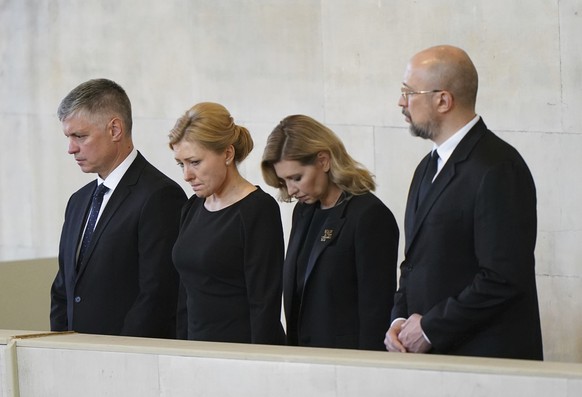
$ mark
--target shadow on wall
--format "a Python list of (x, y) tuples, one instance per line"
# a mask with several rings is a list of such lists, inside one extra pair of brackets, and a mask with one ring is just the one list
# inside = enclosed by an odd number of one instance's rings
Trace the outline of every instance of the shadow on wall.
[(49, 322), (50, 300), (50, 288), (58, 269), (58, 263), (57, 258), (48, 258), (6, 262), (0, 262), (0, 329), (27, 330), (48, 331), (50, 327)]

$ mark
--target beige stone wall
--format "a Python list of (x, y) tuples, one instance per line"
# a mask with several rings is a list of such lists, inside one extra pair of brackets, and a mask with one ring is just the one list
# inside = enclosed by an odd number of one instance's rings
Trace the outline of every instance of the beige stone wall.
[[(414, 167), (431, 145), (411, 137), (396, 104), (406, 60), (417, 50), (443, 42), (464, 47), (472, 57), (481, 75), (478, 110), (490, 128), (517, 147), (529, 164), (537, 184), (539, 228), (536, 256), (546, 359), (582, 362), (582, 189), (580, 185), (582, 134), (582, 5), (579, 0), (531, 0), (527, 2), (508, 2), (503, 0), (449, 1), (421, 0), (167, 0), (90, 1), (52, 0), (26, 1), (0, 0), (0, 261), (56, 256), (64, 208), (70, 194), (93, 176), (82, 174), (66, 152), (67, 144), (54, 113), (59, 102), (70, 89), (89, 78), (108, 77), (124, 86), (133, 101), (135, 142), (147, 158), (178, 182), (182, 178), (166, 145), (166, 135), (178, 116), (194, 103), (205, 100), (221, 102), (230, 109), (237, 121), (249, 127), (257, 147), (241, 168), (251, 181), (263, 185), (258, 164), (266, 136), (281, 118), (292, 113), (306, 113), (326, 123), (343, 137), (350, 152), (375, 172), (379, 185), (378, 193), (402, 223), (406, 195)], [(287, 231), (292, 205), (282, 205)]]
[(57, 258), (39, 259), (8, 262), (0, 262), (0, 329), (11, 329), (45, 331), (50, 329), (49, 319), (50, 303), (50, 288), (58, 267)]

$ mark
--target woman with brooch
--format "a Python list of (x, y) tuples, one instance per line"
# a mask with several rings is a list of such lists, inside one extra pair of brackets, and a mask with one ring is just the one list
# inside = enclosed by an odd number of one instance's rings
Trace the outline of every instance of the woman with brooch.
[(348, 154), (342, 142), (330, 129), (308, 116), (295, 115), (284, 118), (268, 137), (261, 165), (264, 178), (267, 184), (279, 189), (280, 197), (283, 201), (297, 200), (292, 219), (292, 227), (284, 266), (283, 281), (284, 306), (287, 328), (287, 341), (288, 345), (376, 350), (386, 350), (383, 341), (389, 321), (396, 284), (396, 271), (399, 231), (393, 214), (372, 192), (376, 187), (372, 174)]

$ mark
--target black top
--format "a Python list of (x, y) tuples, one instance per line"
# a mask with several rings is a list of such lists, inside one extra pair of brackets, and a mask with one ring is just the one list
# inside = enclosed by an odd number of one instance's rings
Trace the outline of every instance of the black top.
[(316, 206), (312, 216), (308, 231), (307, 231), (306, 236), (297, 259), (297, 288), (296, 293), (299, 298), (301, 297), (304, 285), (308, 263), (314, 244), (323, 233), (322, 229), (326, 221), (332, 212), (340, 210), (340, 206), (326, 209), (322, 209), (318, 206)]
[[(299, 253), (297, 257), (296, 270), (296, 283), (295, 294), (293, 300), (292, 310), (293, 316), (291, 321), (297, 322), (302, 302), (303, 291), (307, 274), (308, 263), (315, 243), (323, 233), (323, 227), (328, 218), (334, 213), (338, 211), (342, 211), (341, 207), (342, 205), (322, 210), (319, 204), (314, 205), (314, 210), (309, 224), (309, 228), (306, 234)], [(297, 338), (298, 334), (293, 336)]]
[[(340, 205), (324, 211), (319, 209), (319, 203), (311, 204), (298, 203), (294, 209), (292, 226), (284, 269), (284, 301), (287, 329), (287, 344), (315, 347), (385, 350), (383, 340), (390, 323), (389, 318), (396, 286), (396, 271), (399, 231), (393, 214), (372, 192), (350, 197)], [(303, 284), (301, 295), (296, 294), (298, 274)], [(325, 217), (315, 227), (314, 220), (317, 212)]]
[(204, 207), (204, 200), (193, 196), (184, 206), (180, 232), (173, 251), (173, 258), (185, 291), (187, 305), (188, 339), (223, 342), (279, 344), (283, 342), (283, 330), (280, 322), (282, 265), (284, 256), (283, 236), (279, 206), (273, 198), (259, 188), (243, 199), (221, 210), (212, 212)]

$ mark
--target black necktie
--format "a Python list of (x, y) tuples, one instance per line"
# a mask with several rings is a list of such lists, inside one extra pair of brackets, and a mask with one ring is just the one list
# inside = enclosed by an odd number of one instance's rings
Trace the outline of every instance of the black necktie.
[(438, 164), (438, 160), (439, 156), (436, 150), (431, 152), (431, 157), (428, 163), (422, 180), (420, 185), (418, 199), (417, 204), (418, 208), (426, 196), (432, 184), (432, 182), (437, 171)]
[(82, 262), (85, 253), (91, 241), (92, 235), (94, 231), (96, 224), (101, 205), (102, 205), (104, 194), (110, 189), (102, 183), (98, 186), (93, 195), (90, 212), (85, 231), (80, 248), (77, 263), (78, 268)]

